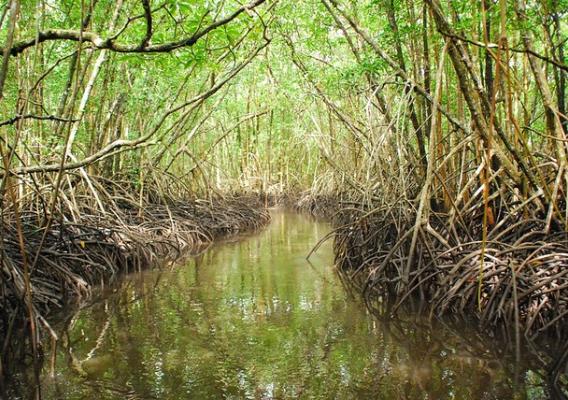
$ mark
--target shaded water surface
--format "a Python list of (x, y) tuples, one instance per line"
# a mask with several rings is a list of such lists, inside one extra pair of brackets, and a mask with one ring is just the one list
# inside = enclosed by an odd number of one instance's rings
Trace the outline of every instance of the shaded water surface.
[(543, 398), (538, 372), (512, 364), (498, 352), (499, 344), (490, 347), (475, 334), (442, 327), (422, 327), (420, 323), (380, 322), (369, 315), (363, 305), (348, 296), (333, 268), (331, 243), (324, 244), (308, 263), (304, 258), (316, 242), (330, 230), (329, 225), (292, 214), (274, 212), (272, 223), (265, 231), (237, 242), (218, 245), (199, 258), (188, 261), (185, 265), (128, 276), (119, 285), (58, 326), (63, 331), (52, 378), (47, 360), (42, 377), (42, 393), (45, 399), (219, 399), (226, 398), (403, 399), (476, 399)]

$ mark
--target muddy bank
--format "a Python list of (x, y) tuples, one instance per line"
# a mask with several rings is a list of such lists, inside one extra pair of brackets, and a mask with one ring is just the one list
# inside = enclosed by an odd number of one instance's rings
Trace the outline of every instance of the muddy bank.
[(268, 204), (285, 208), (285, 209), (314, 217), (331, 221), (340, 208), (340, 196), (333, 194), (323, 194), (313, 193), (309, 191), (298, 191), (296, 192), (287, 192), (275, 195), (261, 195), (261, 197), (268, 199)]
[[(322, 193), (313, 193), (309, 191), (289, 191), (273, 193), (261, 192), (247, 192), (245, 196), (252, 199), (257, 199), (265, 207), (281, 208), (287, 210), (320, 219), (331, 221), (337, 212), (341, 209), (342, 197), (341, 195)], [(240, 196), (244, 196), (241, 192)]]

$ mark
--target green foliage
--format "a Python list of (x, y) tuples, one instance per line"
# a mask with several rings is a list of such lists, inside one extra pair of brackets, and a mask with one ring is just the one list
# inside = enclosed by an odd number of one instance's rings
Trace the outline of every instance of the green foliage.
[[(281, 183), (283, 175), (301, 187), (311, 185), (319, 174), (341, 177), (337, 167), (352, 171), (350, 163), (365, 153), (362, 143), (341, 120), (337, 110), (350, 118), (353, 125), (364, 126), (364, 134), (388, 123), (370, 112), (374, 90), (379, 87), (395, 114), (407, 112), (399, 107), (406, 99), (401, 82), (393, 74), (393, 69), (354, 32), (345, 19), (341, 19), (358, 54), (354, 55), (346, 36), (320, 1), (278, 2), (269, 13), (267, 5), (254, 12), (244, 13), (229, 24), (212, 31), (193, 46), (162, 54), (129, 54), (109, 52), (94, 85), (73, 145), (73, 152), (84, 157), (117, 139), (131, 140), (143, 136), (157, 126), (167, 111), (206, 91), (220, 81), (262, 43), (266, 33), (273, 41), (224, 88), (185, 115), (186, 107), (170, 114), (159, 127), (153, 145), (147, 148), (151, 168), (166, 168), (184, 177), (198, 165), (204, 174), (218, 177), (214, 183), (221, 186), (236, 183), (246, 186), (256, 181), (267, 187)], [(77, 42), (51, 41), (29, 49), (11, 62), (0, 111), (7, 119), (23, 101), (23, 94), (46, 72), (26, 106), (29, 113), (59, 114), (64, 91), (69, 87), (62, 117), (75, 113), (99, 52), (84, 46), (71, 82), (69, 74)], [(400, 45), (408, 73), (422, 85), (424, 78), (422, 2), (415, 3), (401, 0), (340, 1), (344, 10), (394, 59), (398, 61), (396, 47)], [(239, 8), (238, 1), (169, 1), (151, 3), (153, 14), (152, 44), (181, 40)], [(37, 29), (78, 29), (89, 10), (89, 2), (59, 0), (50, 2), (23, 1), (16, 35), (18, 40), (35, 36)], [(142, 2), (126, 0), (113, 30), (108, 27), (117, 2), (98, 0), (93, 10), (88, 30), (107, 38), (122, 30), (116, 42), (122, 44), (138, 44), (145, 35), (146, 27)], [(507, 28), (511, 45), (518, 47), (517, 32), (525, 28), (533, 34), (537, 52), (546, 53), (547, 45), (543, 25), (552, 26), (552, 15), (566, 16), (567, 0), (548, 0), (544, 2), (528, 2), (527, 26), (519, 27), (512, 5), (507, 3)], [(442, 4), (455, 31), (477, 40), (482, 36), (481, 3), (462, 0)], [(51, 122), (26, 121), (22, 127), (25, 140), (45, 143), (44, 157), (49, 160), (57, 159), (70, 126), (58, 127)], [(544, 117), (536, 110), (543, 105), (530, 99), (538, 92), (530, 80), (526, 89), (528, 103), (522, 105), (534, 130), (546, 130)], [(429, 69), (434, 68), (444, 41), (429, 19)], [(495, 42), (500, 34), (498, 2), (490, 2), (491, 37)], [(124, 171), (141, 171), (138, 157), (122, 156)], [(562, 17), (559, 31), (552, 29), (554, 43), (566, 41), (568, 30)], [(457, 96), (444, 95), (442, 102), (452, 113), (457, 111)], [(334, 153), (337, 165), (333, 167), (320, 162), (321, 151)], [(521, 54), (510, 60), (511, 71), (522, 73)], [(448, 86), (458, 88), (454, 71), (447, 67)], [(388, 10), (394, 12), (399, 36), (392, 31)], [(416, 151), (416, 137), (409, 133), (405, 141)], [(7, 141), (15, 139), (15, 128), (5, 128)], [(424, 104), (418, 102), (420, 118), (425, 118)], [(7, 29), (1, 29), (0, 40), (5, 41)], [(473, 47), (473, 55), (481, 55), (481, 49)], [(431, 89), (437, 83), (431, 71)], [(400, 120), (400, 127), (410, 126), (408, 121)], [(540, 143), (541, 138), (532, 138), (533, 143)]]

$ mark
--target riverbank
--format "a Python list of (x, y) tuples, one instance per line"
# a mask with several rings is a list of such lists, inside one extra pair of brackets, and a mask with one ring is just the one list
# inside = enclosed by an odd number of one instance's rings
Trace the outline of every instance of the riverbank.
[(45, 400), (70, 398), (121, 399), (127, 396), (144, 399), (296, 398), (383, 399), (500, 399), (523, 398), (544, 399), (549, 390), (541, 363), (529, 353), (524, 353), (520, 362), (502, 351), (505, 345), (501, 340), (478, 334), (469, 327), (428, 320), (415, 314), (379, 319), (369, 313), (360, 299), (347, 295), (334, 267), (332, 242), (323, 243), (308, 263), (304, 257), (332, 228), (328, 222), (281, 209), (271, 209), (271, 223), (259, 232), (215, 245), (199, 256), (190, 258), (174, 268), (153, 269), (126, 275), (61, 316), (52, 326), (62, 339), (56, 344), (54, 361), (45, 359), (38, 386), (31, 375), (20, 374), (10, 387), (17, 398), (31, 398), (39, 391)]
[(417, 226), (415, 213), (401, 203), (386, 207), (381, 207), (355, 199), (343, 200), (332, 194), (307, 194), (296, 196), (293, 210), (333, 221), (335, 261), (339, 271), (367, 300), (374, 302), (380, 299), (390, 304), (390, 311), (394, 313), (407, 302), (420, 302), (427, 314), (440, 316), (450, 314), (476, 319), (481, 329), (502, 330), (512, 339), (519, 337), (535, 339), (542, 335), (563, 338), (568, 337), (568, 235), (564, 230), (547, 227), (547, 220), (536, 218), (525, 219), (520, 209), (504, 214), (492, 224), (484, 241), (481, 237), (483, 224), (479, 214), (452, 217), (451, 213), (433, 212), (427, 220)]
[[(369, 310), (378, 318), (386, 321), (406, 315), (423, 316), (431, 321), (435, 315), (440, 321), (465, 323), (472, 332), (478, 331), (485, 337), (498, 338), (507, 344), (502, 350), (519, 359), (523, 353), (538, 354), (553, 398), (564, 399), (567, 381), (568, 345), (568, 235), (564, 230), (547, 228), (543, 218), (525, 218), (519, 209), (502, 215), (487, 231), (486, 240), (482, 240), (482, 215), (463, 215), (452, 225), (451, 214), (432, 212), (427, 220), (417, 226), (415, 213), (404, 202), (384, 207), (355, 199), (341, 200), (335, 195), (308, 195), (297, 201), (296, 210), (332, 221), (333, 227), (335, 265), (347, 288), (363, 298)], [(412, 236), (417, 230), (416, 241)]]
[[(415, 227), (416, 216), (400, 202), (388, 208), (375, 206), (347, 196), (343, 201), (339, 195), (304, 192), (299, 194), (285, 196), (281, 202), (291, 210), (331, 221), (334, 226), (334, 244), (335, 262), (340, 272), (370, 303), (381, 299), (388, 302), (393, 313), (410, 301), (419, 302), (426, 313), (439, 316), (450, 314), (477, 320), (480, 329), (500, 330), (513, 341), (522, 338), (533, 340), (541, 336), (568, 337), (568, 234), (562, 230), (546, 228), (546, 220), (537, 218), (525, 219), (519, 208), (504, 215), (493, 223), (484, 242), (481, 238), (483, 225), (478, 212), (457, 217), (441, 212), (433, 212), (427, 222)], [(417, 238), (413, 240), (414, 230), (418, 231)]]
[(481, 224), (473, 219), (459, 222), (470, 229), (466, 231), (458, 225), (453, 232), (445, 223), (449, 217), (439, 212), (418, 228), (418, 237), (413, 241), (415, 217), (408, 213), (397, 213), (396, 208), (385, 210), (361, 206), (342, 209), (336, 219), (335, 254), (338, 267), (360, 290), (366, 298), (385, 298), (394, 302), (394, 311), (410, 299), (419, 300), (430, 314), (441, 316), (447, 314), (475, 317), (483, 329), (504, 330), (514, 340), (522, 337), (534, 339), (541, 335), (552, 335), (559, 338), (568, 336), (568, 234), (560, 231), (544, 231), (545, 221), (531, 219), (527, 220), (512, 215), (495, 223), (484, 243), (481, 239)]
[(14, 337), (29, 337), (35, 352), (40, 347), (45, 332), (52, 332), (46, 317), (72, 299), (86, 298), (94, 286), (108, 284), (123, 274), (174, 261), (186, 255), (202, 252), (217, 240), (242, 233), (259, 229), (270, 222), (270, 215), (258, 197), (236, 197), (193, 199), (156, 203), (145, 201), (142, 208), (135, 203), (124, 201), (105, 202), (105, 212), (95, 207), (81, 207), (78, 219), (70, 207), (43, 226), (41, 216), (29, 211), (9, 223), (6, 218), (3, 231), (3, 252), (0, 285), (0, 342), (6, 350)]

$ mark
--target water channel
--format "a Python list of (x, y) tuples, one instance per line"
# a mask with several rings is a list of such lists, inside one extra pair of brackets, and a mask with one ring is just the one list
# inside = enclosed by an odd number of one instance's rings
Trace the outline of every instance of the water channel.
[(500, 343), (489, 344), (473, 331), (442, 326), (433, 327), (419, 320), (382, 322), (372, 316), (360, 301), (348, 294), (334, 270), (331, 240), (324, 244), (308, 263), (304, 258), (310, 250), (331, 228), (327, 223), (313, 221), (299, 215), (275, 211), (271, 225), (258, 234), (217, 245), (204, 254), (181, 265), (130, 275), (59, 324), (62, 337), (53, 366), (46, 360), (41, 379), (41, 391), (44, 399), (273, 399), (295, 398), (316, 399), (545, 399), (538, 371), (518, 365), (499, 352)]

